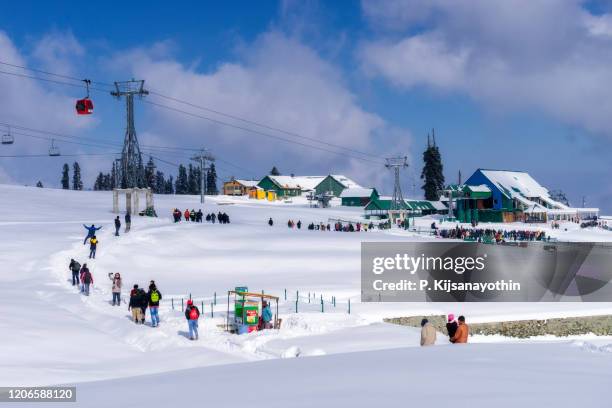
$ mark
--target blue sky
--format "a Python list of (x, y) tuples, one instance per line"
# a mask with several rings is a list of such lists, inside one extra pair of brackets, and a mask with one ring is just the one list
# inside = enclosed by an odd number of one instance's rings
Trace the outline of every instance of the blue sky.
[[(419, 195), (420, 156), (430, 129), (435, 127), (448, 181), (456, 180), (459, 169), (466, 178), (478, 167), (527, 170), (547, 188), (564, 190), (574, 205), (580, 205), (584, 195), (588, 204), (612, 213), (610, 93), (612, 52), (612, 19), (607, 2), (506, 2), (494, 7), (487, 1), (390, 0), (355, 2), (240, 1), (234, 2), (193, 2), (187, 7), (172, 7), (166, 2), (130, 3), (130, 12), (120, 2), (100, 4), (59, 2), (23, 2), (12, 4), (0, 17), (0, 60), (105, 82), (133, 77), (146, 79), (148, 87), (161, 93), (309, 137), (381, 156), (408, 153), (412, 163), (403, 188), (411, 195)], [(219, 164), (221, 177), (260, 177), (274, 164), (286, 173), (319, 174), (341, 172), (389, 193), (393, 179), (380, 165), (281, 142), (140, 103), (137, 110), (136, 126), (142, 144), (187, 147), (207, 146), (223, 160)], [(75, 118), (72, 105), (81, 90), (0, 75), (0, 85), (8, 96), (0, 106), (0, 121), (118, 144), (123, 138), (123, 105), (104, 94), (93, 94), (97, 109), (93, 118)], [(60, 159), (1, 159), (0, 180), (32, 184), (39, 179), (51, 186), (59, 184)], [(44, 153), (49, 141), (24, 137), (11, 147), (2, 146), (2, 154)], [(109, 157), (93, 156), (80, 159), (89, 185), (99, 170), (108, 170)], [(109, 152), (105, 149), (59, 143), (65, 153)], [(187, 162), (186, 156), (175, 152), (158, 156), (172, 162)], [(150, 99), (199, 114), (207, 113), (153, 98)], [(172, 166), (158, 163), (163, 172), (176, 172)]]

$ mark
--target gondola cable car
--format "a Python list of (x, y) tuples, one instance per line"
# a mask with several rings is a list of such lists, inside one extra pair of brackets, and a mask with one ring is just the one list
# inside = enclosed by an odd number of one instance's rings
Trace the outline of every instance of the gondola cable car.
[(5, 145), (9, 145), (14, 143), (14, 136), (11, 134), (10, 127), (7, 126), (7, 133), (3, 134), (1, 141), (2, 144)]
[(76, 108), (77, 114), (82, 115), (92, 114), (94, 109), (92, 101), (89, 96), (89, 87), (92, 81), (88, 79), (84, 79), (83, 81), (86, 87), (87, 93), (86, 97), (76, 101)]
[(49, 149), (49, 156), (56, 157), (56, 156), (60, 156), (60, 152), (59, 148), (54, 145), (54, 139), (52, 139), (51, 147)]

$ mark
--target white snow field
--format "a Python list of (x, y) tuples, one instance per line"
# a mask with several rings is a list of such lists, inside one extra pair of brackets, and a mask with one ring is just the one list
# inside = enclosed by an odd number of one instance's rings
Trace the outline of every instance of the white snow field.
[[(473, 336), (469, 345), (448, 345), (441, 332), (436, 347), (419, 348), (419, 330), (382, 323), (382, 317), (448, 313), (465, 314), (469, 322), (612, 314), (612, 303), (570, 303), (360, 304), (360, 242), (432, 239), (426, 236), (398, 230), (351, 233), (309, 231), (304, 227), (311, 221), (359, 219), (362, 209), (348, 208), (311, 209), (301, 198), (291, 203), (272, 203), (220, 196), (208, 198), (203, 213), (224, 211), (231, 217), (230, 225), (172, 223), (171, 208), (201, 208), (198, 196), (155, 196), (159, 218), (133, 217), (131, 232), (114, 237), (111, 193), (69, 191), (0, 185), (0, 386), (69, 384), (77, 386), (77, 402), (65, 406), (97, 407), (196, 404), (203, 406), (226, 406), (244, 402), (250, 406), (389, 406), (418, 404), (487, 407), (514, 406), (609, 407), (608, 387), (612, 384), (612, 338), (589, 336), (516, 340), (495, 336)], [(279, 296), (282, 329), (238, 336), (223, 332), (228, 289), (241, 286)], [(120, 271), (124, 282), (124, 298), (134, 282), (146, 287), (153, 278), (164, 296), (160, 309), (161, 325), (157, 329), (132, 323), (126, 305), (112, 307), (108, 274)], [(180, 302), (191, 294), (198, 306), (205, 302), (199, 342), (189, 341)], [(84, 297), (70, 284), (69, 258), (88, 263), (96, 282), (91, 296)], [(560, 239), (611, 241), (612, 233), (603, 231), (581, 231), (569, 224), (550, 233)], [(102, 225), (97, 260), (88, 260), (83, 223)], [(286, 228), (288, 218), (305, 224), (301, 230)], [(218, 297), (212, 318), (210, 307), (215, 291)], [(296, 290), (300, 294), (299, 313), (295, 313)], [(266, 224), (270, 216), (276, 222), (272, 228)], [(428, 227), (431, 218), (418, 221)], [(326, 300), (321, 313), (320, 295)]]

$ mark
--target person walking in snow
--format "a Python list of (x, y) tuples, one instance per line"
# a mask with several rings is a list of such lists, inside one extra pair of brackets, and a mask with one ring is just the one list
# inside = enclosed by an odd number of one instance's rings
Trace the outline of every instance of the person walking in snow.
[(217, 214), (213, 213), (211, 215), (211, 222), (214, 224), (216, 220), (216, 215)]
[(83, 272), (82, 273), (81, 277), (84, 287), (83, 294), (84, 292), (85, 296), (89, 296), (90, 290), (90, 285), (93, 285), (94, 281), (93, 282), (93, 277), (91, 273), (88, 268), (85, 267)]
[(162, 294), (158, 290), (154, 281), (151, 281), (149, 288), (149, 291), (147, 295), (149, 308), (151, 317), (151, 323), (152, 327), (157, 327), (159, 324), (159, 312), (158, 314), (159, 307), (159, 303), (162, 298)]
[(72, 286), (79, 285), (80, 281), (79, 276), (81, 266), (78, 262), (73, 259), (71, 259), (69, 266), (70, 271), (71, 269), (72, 275)]
[(80, 270), (79, 274), (80, 280), (80, 289), (81, 293), (84, 293), (85, 288), (84, 283), (84, 274), (87, 270), (88, 271), (87, 265), (88, 264), (84, 263)]
[(301, 229), (301, 224), (302, 226), (301, 220), (298, 220), (297, 225), (296, 223), (297, 229)]
[(194, 305), (192, 300), (190, 298), (187, 302), (187, 307), (185, 311), (185, 316), (188, 322), (190, 340), (196, 340), (199, 338), (198, 333), (198, 321), (200, 314), (199, 309)]
[(455, 322), (455, 318), (454, 314), (449, 314), (447, 317), (447, 321), (446, 326), (449, 338), (449, 340), (452, 340), (457, 330), (458, 325), (456, 321)]
[(109, 273), (109, 278), (112, 282), (112, 294), (113, 298), (112, 301), (112, 305), (115, 306), (115, 305), (120, 306), (120, 297), (122, 285), (122, 280), (119, 273), (114, 273), (116, 274)]
[(190, 220), (193, 222), (195, 222), (196, 218), (196, 213), (194, 209), (192, 209), (190, 213)]
[(421, 328), (422, 326), (420, 345), (423, 346), (427, 346), (434, 345), (436, 341), (436, 331), (432, 324), (425, 317), (421, 322)]
[(130, 298), (128, 306), (128, 311), (132, 312), (133, 321), (137, 324), (142, 321), (144, 324), (144, 318), (142, 315), (142, 311), (139, 296), (139, 288), (137, 284), (135, 284), (130, 292)]
[(190, 213), (188, 209), (186, 209), (184, 213), (185, 221), (189, 221), (190, 219)]
[(458, 321), (458, 326), (454, 336), (450, 339), (451, 343), (458, 344), (468, 343), (469, 330), (469, 326), (465, 322), (465, 316), (459, 316)]
[(273, 225), (273, 221), (271, 217), (270, 216), (268, 223), (268, 224), (271, 228)]
[(125, 231), (126, 233), (130, 231), (131, 227), (131, 216), (129, 212), (128, 211), (125, 215), (124, 219), (125, 221)]
[(90, 238), (90, 251), (89, 258), (92, 259), (92, 258), (95, 259), (96, 252), (97, 248), (98, 240), (96, 236), (94, 234), (94, 236)]
[(144, 324), (145, 322), (146, 314), (146, 310), (148, 306), (149, 301), (148, 300), (147, 292), (143, 289), (139, 287), (137, 297), (138, 301), (141, 311), (141, 323)]
[(95, 225), (93, 224), (89, 227), (88, 227), (84, 224), (83, 223), (83, 227), (88, 230), (88, 233), (83, 243), (85, 245), (88, 239), (89, 239), (94, 236), (95, 236), (96, 231), (100, 230), (103, 227), (95, 227)]
[(121, 225), (120, 219), (117, 215), (114, 221), (115, 231), (115, 236), (119, 236), (119, 232)]

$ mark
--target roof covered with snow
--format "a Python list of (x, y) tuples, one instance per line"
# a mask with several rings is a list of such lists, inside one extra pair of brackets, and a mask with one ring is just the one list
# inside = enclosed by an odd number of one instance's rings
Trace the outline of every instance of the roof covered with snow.
[(259, 180), (252, 180), (236, 179), (235, 181), (246, 187), (254, 187), (258, 185)]
[(314, 190), (317, 185), (326, 177), (324, 176), (279, 176), (267, 175), (271, 180), (282, 188), (306, 190)]
[(370, 197), (374, 191), (374, 189), (372, 188), (348, 188), (344, 190), (343, 190), (341, 194), (340, 193), (340, 198), (367, 197)]
[(519, 171), (495, 170), (491, 170), (481, 169), (480, 171), (494, 184), (510, 197), (514, 197), (514, 193), (518, 193), (528, 198), (537, 197), (549, 198), (548, 190), (542, 186), (529, 175), (528, 173)]
[(336, 174), (330, 176), (332, 177), (340, 183), (346, 188), (348, 189), (359, 188), (363, 188), (363, 187), (351, 179), (343, 175), (334, 175)]

